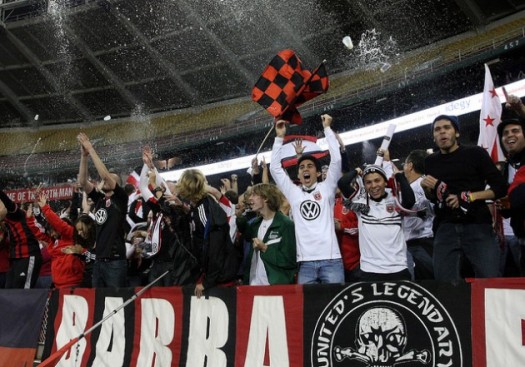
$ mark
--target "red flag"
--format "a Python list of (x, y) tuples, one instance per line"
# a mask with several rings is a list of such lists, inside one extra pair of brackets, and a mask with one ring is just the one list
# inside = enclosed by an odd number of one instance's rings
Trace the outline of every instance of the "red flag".
[(312, 136), (298, 135), (289, 135), (284, 137), (283, 154), (283, 158), (281, 162), (283, 167), (286, 168), (296, 165), (298, 161), (293, 143), (298, 139), (302, 139), (302, 145), (304, 148), (303, 155), (311, 155), (318, 159), (326, 156), (330, 153), (327, 151), (323, 151), (319, 145), (317, 145), (317, 138)]
[(296, 124), (300, 124), (302, 119), (296, 107), (309, 100), (327, 91), (329, 86), (329, 80), (323, 63), (313, 72), (304, 69), (301, 61), (294, 51), (290, 50), (283, 50), (276, 55), (264, 70), (261, 76), (255, 85), (252, 91), (252, 100), (258, 103), (262, 106), (273, 116), (277, 118), (281, 118)]
[(501, 121), (502, 105), (494, 86), (489, 68), (485, 63), (485, 81), (483, 95), (482, 105), (480, 113), (480, 133), (478, 141), (478, 145), (486, 149), (494, 162), (502, 161), (506, 160), (500, 146), (497, 134), (497, 127)]

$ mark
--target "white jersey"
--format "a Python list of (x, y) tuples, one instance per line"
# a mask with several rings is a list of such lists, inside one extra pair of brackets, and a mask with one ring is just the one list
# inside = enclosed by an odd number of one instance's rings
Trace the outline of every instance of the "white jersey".
[(330, 163), (326, 179), (316, 185), (312, 192), (306, 192), (300, 187), (295, 185), (284, 170), (281, 163), (282, 155), (283, 138), (276, 137), (273, 145), (270, 169), (271, 174), (278, 187), (289, 201), (295, 226), (297, 250), (297, 262), (306, 261), (336, 259), (342, 258), (336, 237), (334, 219), (335, 194), (337, 186), (337, 182), (342, 175), (341, 168), (341, 157), (337, 140), (333, 131), (329, 127), (324, 130), (330, 153)]
[(415, 204), (411, 210), (423, 211), (425, 212), (424, 219), (414, 213), (406, 214), (403, 220), (403, 229), (406, 241), (419, 238), (428, 238), (433, 237), (433, 233), (432, 228), (434, 216), (433, 204), (426, 198), (424, 190), (421, 186), (422, 176), (421, 176), (410, 184), (415, 196)]
[[(360, 266), (362, 271), (376, 273), (394, 273), (399, 272), (407, 268), (407, 249), (402, 228), (402, 216), (396, 209), (395, 199), (391, 192), (387, 190), (387, 197), (378, 202), (368, 199), (368, 214), (363, 211), (356, 211), (358, 219), (360, 256)], [(352, 200), (352, 202), (366, 205), (366, 198)]]

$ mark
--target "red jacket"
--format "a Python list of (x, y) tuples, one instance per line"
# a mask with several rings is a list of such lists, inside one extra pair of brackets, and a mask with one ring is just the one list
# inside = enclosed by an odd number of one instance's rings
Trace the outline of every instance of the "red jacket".
[(4, 237), (0, 242), (0, 273), (6, 273), (9, 269), (9, 245), (7, 240), (7, 236), (6, 233)]
[(348, 271), (352, 270), (358, 266), (360, 262), (360, 254), (358, 236), (357, 231), (354, 235), (344, 232), (344, 229), (357, 228), (358, 226), (358, 220), (356, 214), (352, 211), (344, 207), (341, 197), (336, 197), (336, 200), (334, 208), (334, 218), (339, 221), (341, 230), (336, 232), (342, 256), (344, 267), (344, 269)]
[(85, 262), (80, 258), (72, 254), (66, 254), (62, 252), (63, 248), (74, 245), (74, 227), (64, 221), (51, 209), (49, 205), (45, 205), (42, 209), (42, 212), (49, 224), (60, 234), (60, 239), (54, 240), (48, 236), (48, 251), (52, 258), (51, 273), (53, 282), (56, 288), (65, 288), (75, 286), (79, 286), (82, 282), (84, 274)]

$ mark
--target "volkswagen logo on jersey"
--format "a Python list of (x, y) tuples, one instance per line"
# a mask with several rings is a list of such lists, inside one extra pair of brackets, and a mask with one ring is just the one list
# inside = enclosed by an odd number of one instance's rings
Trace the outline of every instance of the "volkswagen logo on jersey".
[(303, 202), (302, 202), (300, 206), (300, 212), (302, 217), (307, 220), (314, 220), (319, 217), (321, 211), (321, 207), (320, 206), (317, 202), (308, 200)]
[(107, 212), (105, 208), (101, 208), (95, 212), (95, 219), (97, 223), (97, 224), (102, 225), (107, 219)]

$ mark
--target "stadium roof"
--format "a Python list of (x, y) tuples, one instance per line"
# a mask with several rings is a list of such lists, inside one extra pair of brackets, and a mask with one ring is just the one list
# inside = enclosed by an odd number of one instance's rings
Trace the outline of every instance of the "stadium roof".
[[(307, 65), (315, 66), (325, 58), (331, 73), (361, 67), (366, 63), (390, 63), (405, 52), (433, 44), (437, 41), (480, 28), (496, 20), (525, 8), (523, 0), (381, 0), (290, 0), (284, 1), (262, 0), (158, 0), (154, 1), (132, 0), (0, 0), (0, 127), (35, 127), (63, 123), (99, 120), (108, 115), (117, 117), (171, 110), (248, 96), (264, 65), (281, 49), (293, 48)], [(340, 42), (345, 35), (351, 36), (356, 47), (362, 36), (368, 35), (367, 55), (348, 52)], [(377, 58), (377, 52), (383, 53), (386, 58)]]
[[(359, 121), (362, 126), (387, 117), (382, 110), (371, 106), (366, 112), (349, 110), (356, 103), (387, 101), (400, 111), (403, 103), (411, 108), (429, 101), (429, 93), (439, 86), (446, 91), (445, 79), (480, 79), (471, 69), (455, 74), (451, 72), (507, 54), (520, 54), (525, 28), (525, 0), (501, 0), (493, 3), (483, 0), (249, 0), (125, 0), (0, 0), (0, 168), (4, 175), (46, 174), (53, 171), (74, 172), (78, 163), (78, 147), (75, 137), (80, 129), (87, 131), (110, 166), (122, 170), (134, 167), (140, 160), (136, 144), (153, 144), (164, 160), (201, 143), (198, 149), (213, 146), (221, 140), (245, 134), (264, 134), (271, 122), (262, 108), (249, 100), (252, 88), (264, 67), (278, 51), (289, 47), (297, 52), (306, 66), (312, 69), (325, 59), (331, 80), (330, 92), (301, 107), (303, 117), (329, 110), (351, 118), (366, 116), (369, 121)], [(352, 37), (354, 47), (351, 51), (341, 43), (344, 36)], [(431, 76), (441, 81), (430, 88), (424, 84)], [(419, 90), (402, 90), (419, 84)], [(461, 89), (455, 93), (477, 93)], [(451, 94), (448, 99), (460, 98)]]

